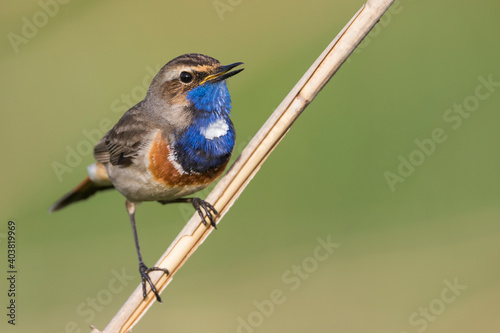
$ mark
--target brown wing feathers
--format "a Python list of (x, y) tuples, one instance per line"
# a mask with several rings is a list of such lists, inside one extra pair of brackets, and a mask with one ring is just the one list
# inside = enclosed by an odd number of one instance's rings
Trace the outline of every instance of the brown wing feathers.
[(131, 164), (133, 160), (137, 156), (146, 133), (152, 129), (151, 124), (143, 117), (136, 117), (135, 113), (139, 112), (138, 108), (130, 112), (126, 113), (114, 127), (106, 134), (104, 138), (99, 141), (94, 150), (94, 156), (96, 160), (102, 163), (110, 163), (114, 165), (118, 165), (127, 166)]

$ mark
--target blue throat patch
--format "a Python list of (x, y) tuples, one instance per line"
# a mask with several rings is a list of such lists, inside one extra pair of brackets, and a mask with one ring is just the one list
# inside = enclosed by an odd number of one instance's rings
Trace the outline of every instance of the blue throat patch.
[[(231, 100), (225, 81), (215, 83), (206, 83), (191, 90), (187, 95), (187, 99), (192, 102), (195, 108), (193, 122), (174, 144), (174, 149), (176, 153), (176, 158), (186, 172), (192, 172), (203, 173), (220, 166), (228, 161), (231, 155), (235, 142), (235, 133), (232, 123), (229, 118), (231, 107)], [(226, 134), (212, 139), (208, 139), (201, 133), (202, 129), (207, 128), (209, 125), (222, 120), (228, 125), (228, 130)]]

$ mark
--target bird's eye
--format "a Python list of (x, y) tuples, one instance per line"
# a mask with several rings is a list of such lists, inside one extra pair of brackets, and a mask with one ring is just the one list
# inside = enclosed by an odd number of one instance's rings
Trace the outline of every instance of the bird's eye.
[(180, 73), (180, 80), (184, 83), (188, 83), (192, 81), (193, 79), (193, 75), (191, 73), (184, 71)]

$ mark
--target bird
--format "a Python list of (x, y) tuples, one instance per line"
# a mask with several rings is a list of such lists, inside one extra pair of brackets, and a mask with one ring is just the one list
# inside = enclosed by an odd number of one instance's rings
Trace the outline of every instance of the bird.
[(244, 63), (240, 62), (224, 65), (214, 58), (196, 53), (189, 53), (174, 58), (161, 68), (152, 81), (144, 99), (124, 113), (117, 123), (94, 146), (94, 157), (96, 162), (87, 167), (88, 176), (79, 184), (50, 207), (49, 212), (55, 212), (71, 204), (88, 198), (101, 191), (115, 189), (125, 197), (125, 205), (131, 223), (138, 260), (143, 294), (146, 299), (147, 283), (160, 303), (162, 299), (148, 274), (153, 271), (160, 271), (168, 275), (168, 269), (145, 266), (140, 249), (135, 218), (136, 205), (145, 201), (156, 201), (162, 204), (177, 203), (190, 203), (199, 214), (204, 225), (216, 227), (215, 220), (218, 212), (211, 204), (197, 197), (186, 197), (205, 188), (221, 176), (231, 157), (235, 143), (235, 128), (230, 118), (231, 100), (225, 80), (241, 72), (244, 68), (234, 69)]

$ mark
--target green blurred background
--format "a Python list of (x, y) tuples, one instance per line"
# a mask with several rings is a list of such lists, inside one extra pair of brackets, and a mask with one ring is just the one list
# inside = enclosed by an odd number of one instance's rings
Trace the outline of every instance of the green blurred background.
[[(498, 330), (500, 299), (499, 265), (500, 235), (500, 153), (499, 148), (500, 86), (482, 87), (479, 77), (500, 82), (498, 35), (500, 3), (492, 1), (400, 1), (306, 110), (209, 239), (183, 267), (163, 295), (164, 304), (155, 304), (133, 332), (371, 332), (375, 333), (428, 332), (492, 332)], [(123, 198), (119, 193), (104, 193), (54, 214), (47, 214), (47, 207), (86, 176), (86, 166), (93, 161), (84, 132), (99, 130), (101, 120), (117, 122), (125, 105), (132, 105), (144, 97), (144, 82), (149, 85), (150, 72), (182, 53), (195, 52), (207, 54), (225, 63), (244, 61), (246, 70), (228, 83), (234, 105), (232, 118), (237, 130), (238, 154), (315, 59), (361, 6), (363, 1), (320, 1), (291, 3), (286, 1), (75, 1), (59, 5), (58, 11), (44, 23), (41, 5), (35, 0), (19, 2), (8, 0), (0, 5), (1, 46), (0, 53), (3, 149), (0, 234), (2, 332), (88, 332), (90, 323), (102, 330), (138, 284), (137, 260)], [(143, 203), (138, 210), (139, 237), (147, 265), (155, 263), (193, 212), (189, 207)], [(16, 327), (7, 324), (6, 233), (8, 219), (17, 221), (18, 253), (18, 314)], [(383, 174), (397, 173), (401, 158), (420, 158), (415, 140), (427, 141), (439, 127), (447, 138), (410, 174), (391, 188)], [(466, 104), (473, 109), (455, 130), (444, 118), (453, 106)], [(328, 240), (341, 245), (322, 261), (313, 259), (318, 239)], [(23, 25), (36, 19), (41, 26), (34, 35), (13, 48), (12, 33), (22, 36)], [(80, 150), (81, 159), (58, 178), (53, 163), (66, 164), (67, 149)], [(270, 308), (271, 291), (280, 290), (284, 295)], [(475, 99), (476, 89), (489, 97)], [(303, 265), (308, 275), (292, 270)], [(127, 279), (116, 280), (117, 271)]]

